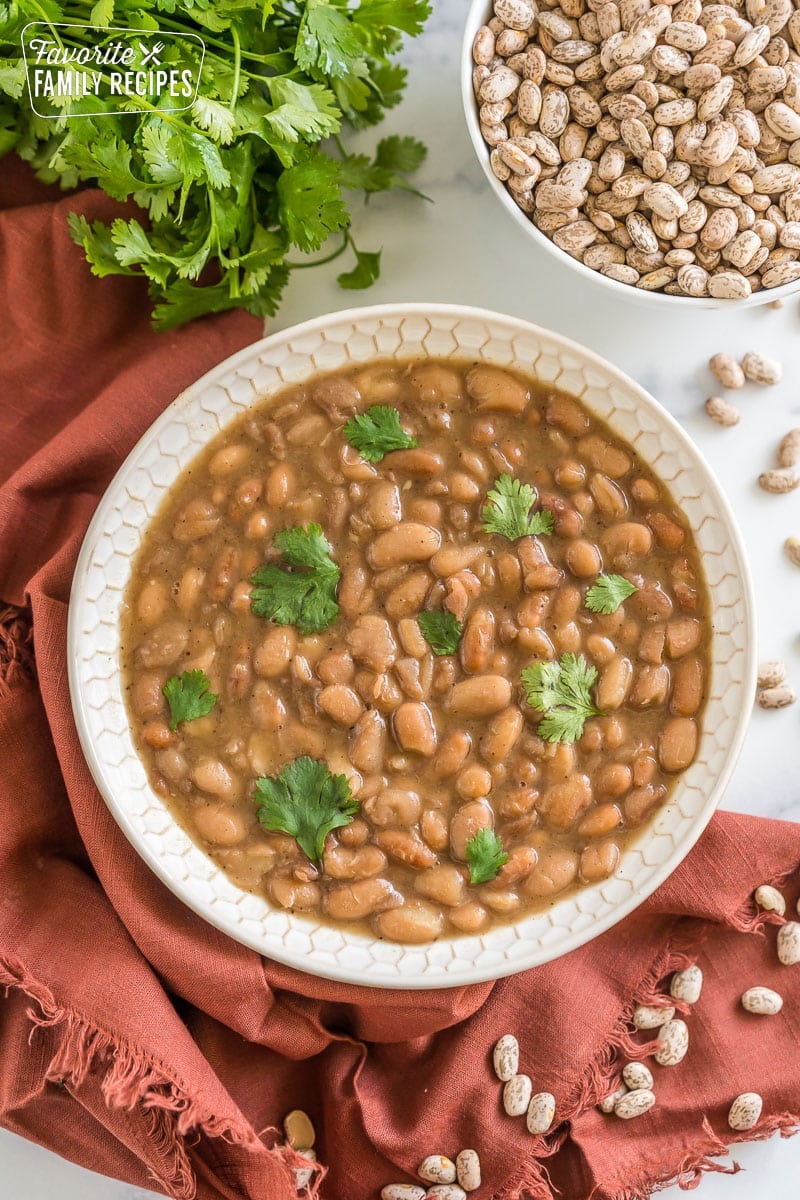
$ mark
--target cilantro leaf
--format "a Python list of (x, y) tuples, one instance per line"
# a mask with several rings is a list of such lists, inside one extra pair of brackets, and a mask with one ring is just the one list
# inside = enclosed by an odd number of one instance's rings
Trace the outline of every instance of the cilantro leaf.
[(349, 222), (349, 215), (341, 197), (339, 182), (339, 164), (321, 153), (316, 152), (305, 160), (285, 170), (278, 181), (277, 191), (280, 219), (292, 243), (305, 252), (318, 250), (329, 234), (346, 227)]
[(353, 246), (357, 262), (355, 267), (348, 272), (343, 272), (337, 276), (337, 281), (342, 288), (354, 290), (364, 289), (372, 285), (380, 275), (380, 266), (381, 252), (363, 252)]
[(622, 576), (615, 574), (601, 574), (587, 591), (585, 599), (585, 607), (594, 613), (611, 614), (617, 611), (621, 604), (638, 590), (636, 586), (632, 584)]
[(431, 646), (434, 654), (439, 656), (448, 655), (453, 655), (457, 652), (460, 640), (463, 633), (463, 625), (451, 612), (431, 611), (419, 613), (417, 620), (423, 635)]
[(333, 78), (347, 75), (352, 68), (353, 60), (358, 61), (364, 53), (365, 47), (359, 32), (345, 13), (325, 0), (307, 0), (297, 36), (295, 58), (300, 67), (308, 71), (318, 68)]
[(503, 474), (496, 480), (486, 499), (491, 502), (484, 505), (481, 512), (484, 530), (489, 533), (496, 533), (513, 541), (531, 535), (552, 534), (554, 527), (553, 514), (546, 509), (533, 514), (531, 510), (537, 502), (538, 496), (535, 488), (518, 480), (507, 474)]
[(210, 682), (203, 671), (198, 669), (190, 672), (185, 672), (180, 676), (175, 675), (168, 679), (162, 689), (169, 705), (171, 718), (169, 727), (175, 732), (179, 723), (194, 720), (209, 714), (215, 706), (219, 697), (210, 692)]
[(495, 879), (501, 868), (508, 860), (509, 854), (504, 851), (501, 839), (492, 829), (482, 828), (466, 843), (466, 856), (469, 867), (471, 884), (481, 884)]
[(260, 777), (256, 782), (255, 800), (259, 822), (267, 830), (287, 833), (296, 839), (301, 848), (311, 861), (317, 863), (321, 861), (326, 837), (332, 830), (350, 824), (358, 808), (345, 775), (333, 775), (324, 762), (303, 756), (284, 767), (277, 777)]
[(534, 709), (544, 715), (538, 726), (538, 733), (544, 739), (551, 742), (573, 743), (582, 736), (584, 724), (589, 717), (600, 714), (591, 697), (591, 689), (597, 679), (597, 670), (581, 655), (566, 652), (560, 661), (537, 663), (522, 671), (521, 678), (528, 702)]
[(310, 523), (305, 527), (297, 526), (283, 530), (276, 535), (274, 543), (286, 562), (286, 567), (271, 563), (261, 568), (252, 576), (251, 609), (255, 615), (269, 618), (279, 625), (295, 625), (303, 635), (320, 632), (336, 620), (339, 612), (336, 594), (341, 572), (331, 555), (331, 547), (318, 524)]
[(401, 428), (399, 411), (391, 406), (374, 405), (364, 413), (357, 414), (346, 423), (343, 429), (344, 436), (363, 458), (370, 462), (380, 462), (385, 455), (393, 450), (415, 448), (418, 444), (417, 439), (409, 435)]
[(415, 138), (408, 136), (392, 135), (381, 140), (378, 145), (376, 155), (376, 162), (378, 166), (392, 172), (408, 173), (417, 170), (425, 161), (427, 154), (427, 150), (424, 144)]
[(358, 23), (369, 26), (376, 25), (387, 25), (414, 36), (420, 33), (431, 11), (431, 6), (427, 0), (362, 0), (354, 14), (354, 20)]

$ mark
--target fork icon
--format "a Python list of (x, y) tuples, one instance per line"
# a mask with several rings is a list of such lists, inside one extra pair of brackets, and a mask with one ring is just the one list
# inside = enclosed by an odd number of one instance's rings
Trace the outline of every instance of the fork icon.
[(164, 43), (160, 41), (149, 49), (140, 41), (138, 44), (142, 54), (142, 67), (148, 66), (151, 62), (156, 66), (160, 66), (160, 54), (165, 48)]

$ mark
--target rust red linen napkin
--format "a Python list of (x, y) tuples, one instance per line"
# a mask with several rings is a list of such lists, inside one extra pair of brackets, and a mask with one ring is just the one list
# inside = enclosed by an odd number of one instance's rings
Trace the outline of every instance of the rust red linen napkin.
[[(757, 917), (750, 896), (757, 883), (781, 880), (794, 900), (800, 859), (800, 826), (720, 813), (684, 865), (640, 910), (595, 942), (545, 967), (493, 984), (423, 993), (386, 992), (329, 983), (262, 959), (204, 923), (171, 895), (137, 858), (94, 788), (73, 727), (66, 682), (65, 631), (71, 575), (82, 536), (102, 491), (137, 438), (183, 386), (260, 332), (251, 319), (232, 314), (165, 336), (149, 331), (145, 290), (132, 280), (94, 280), (66, 232), (67, 210), (107, 216), (107, 200), (95, 191), (61, 199), (35, 185), (23, 168), (4, 159), (0, 181), (0, 299), (3, 339), (0, 414), (0, 933), (0, 1122), (90, 1168), (186, 1200), (291, 1200), (297, 1157), (276, 1147), (281, 1117), (292, 1107), (306, 1108), (317, 1125), (319, 1157), (329, 1170), (311, 1183), (324, 1200), (371, 1200), (387, 1182), (409, 1178), (424, 1155), (477, 1148), (485, 1180), (475, 1200), (638, 1200), (673, 1178), (691, 1187), (733, 1138), (725, 1119), (732, 1097), (753, 1089), (764, 1096), (764, 1116), (747, 1138), (792, 1130), (800, 1112), (800, 969), (778, 964), (773, 917)], [(687, 1017), (692, 1042), (682, 1065), (655, 1069), (657, 1108), (630, 1124), (598, 1113), (596, 1102), (612, 1088), (627, 1057), (653, 1051), (629, 1024), (634, 1003), (662, 995), (670, 970), (697, 959), (707, 976), (701, 999)], [(557, 1099), (557, 1124), (547, 1137), (532, 1138), (522, 1120), (505, 1117), (490, 1066), (491, 1045), (504, 1032), (515, 1032), (522, 1046), (522, 1069)], [(749, 1016), (737, 1000), (753, 983), (775, 987), (786, 999), (778, 1018)]]

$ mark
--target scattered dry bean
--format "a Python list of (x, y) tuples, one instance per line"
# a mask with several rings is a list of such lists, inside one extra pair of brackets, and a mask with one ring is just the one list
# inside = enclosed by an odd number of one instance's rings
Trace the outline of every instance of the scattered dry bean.
[(653, 1029), (662, 1027), (674, 1018), (675, 1010), (674, 1006), (637, 1005), (633, 1015), (633, 1025), (639, 1029)]
[(704, 406), (709, 417), (720, 425), (730, 427), (739, 423), (741, 415), (738, 409), (728, 401), (720, 397), (714, 396), (707, 399)]
[(480, 1159), (476, 1150), (468, 1148), (460, 1151), (457, 1156), (456, 1163), (458, 1183), (468, 1193), (476, 1190), (480, 1187), (482, 1180)]
[(749, 1013), (760, 1015), (775, 1015), (780, 1011), (783, 1005), (783, 999), (778, 993), (768, 987), (756, 986), (745, 991), (740, 998), (742, 1006)]
[(762, 689), (757, 696), (757, 701), (760, 707), (768, 710), (777, 709), (789, 706), (796, 702), (797, 696), (795, 689), (786, 683), (778, 686)]
[(642, 1089), (652, 1089), (654, 1081), (652, 1074), (645, 1064), (638, 1062), (630, 1062), (623, 1068), (622, 1077), (624, 1082), (631, 1091)]
[(551, 1126), (555, 1117), (556, 1104), (554, 1096), (546, 1091), (532, 1096), (528, 1106), (526, 1122), (528, 1131), (532, 1134), (537, 1135), (546, 1133)]
[(663, 1066), (669, 1066), (676, 1065), (682, 1061), (688, 1049), (689, 1039), (689, 1033), (685, 1022), (679, 1018), (674, 1018), (662, 1027), (658, 1037), (658, 1047), (654, 1056), (657, 1063)]
[(694, 1004), (700, 999), (703, 983), (703, 974), (700, 967), (695, 964), (673, 974), (670, 987), (670, 993), (673, 998), (689, 1004)]
[(800, 566), (800, 537), (796, 536), (790, 536), (785, 541), (784, 546), (786, 553), (789, 558), (795, 565)]
[(505, 1034), (497, 1042), (493, 1051), (493, 1066), (498, 1079), (502, 1082), (508, 1082), (517, 1074), (519, 1063), (519, 1045), (517, 1039), (511, 1034)]
[(514, 1074), (505, 1084), (503, 1090), (503, 1107), (508, 1116), (522, 1116), (527, 1112), (532, 1094), (532, 1082), (529, 1076), (524, 1074)]
[(751, 1092), (741, 1094), (735, 1098), (731, 1105), (727, 1119), (730, 1129), (738, 1131), (748, 1131), (754, 1128), (760, 1118), (763, 1106), (763, 1100), (759, 1094)]
[(770, 688), (775, 687), (785, 681), (787, 672), (785, 664), (777, 660), (763, 662), (759, 664), (757, 674), (757, 686), (760, 688)]
[(456, 1164), (447, 1157), (439, 1155), (429, 1155), (421, 1162), (417, 1170), (419, 1177), (428, 1183), (453, 1183), (456, 1179)]
[(754, 894), (755, 901), (759, 908), (765, 911), (775, 912), (780, 916), (784, 915), (786, 911), (786, 903), (784, 898), (778, 889), (769, 884), (759, 885)]
[(639, 1089), (628, 1092), (617, 1100), (614, 1110), (615, 1115), (625, 1120), (637, 1118), (650, 1110), (656, 1104), (656, 1097), (651, 1089)]
[(785, 924), (778, 930), (777, 939), (777, 950), (779, 961), (783, 964), (788, 966), (800, 963), (800, 923), (792, 921)]

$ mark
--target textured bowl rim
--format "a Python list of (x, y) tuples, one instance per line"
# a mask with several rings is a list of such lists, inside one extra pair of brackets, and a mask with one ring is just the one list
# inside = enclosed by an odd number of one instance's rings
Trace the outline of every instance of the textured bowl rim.
[(618, 297), (629, 302), (679, 311), (713, 309), (758, 307), (800, 293), (800, 279), (772, 289), (763, 289), (743, 299), (716, 299), (712, 297), (671, 296), (664, 293), (639, 289), (612, 279), (590, 268), (557, 247), (554, 242), (539, 230), (514, 202), (508, 191), (491, 170), (488, 147), (481, 134), (472, 82), (472, 44), (476, 33), (491, 11), (491, 0), (472, 0), (466, 17), (461, 50), (461, 91), (463, 110), (473, 149), (494, 194), (519, 227), (539, 246), (546, 251), (564, 268), (572, 270), (578, 278), (600, 288), (609, 289)]
[[(543, 964), (577, 948), (608, 930), (640, 905), (680, 864), (699, 838), (719, 804), (738, 759), (749, 722), (750, 710), (745, 703), (739, 707), (722, 767), (710, 784), (702, 807), (667, 858), (653, 868), (646, 882), (584, 927), (569, 931), (557, 945), (539, 946), (527, 960), (477, 965), (452, 977), (442, 968), (438, 974), (370, 977), (364, 969), (315, 962), (306, 954), (265, 943), (263, 936), (249, 936), (209, 903), (196, 898), (142, 839), (140, 830), (109, 782), (90, 727), (87, 700), (80, 679), (81, 642), (80, 613), (86, 601), (86, 585), (98, 537), (102, 535), (116, 499), (141, 455), (192, 401), (256, 355), (261, 357), (275, 347), (348, 323), (414, 317), (497, 322), (511, 333), (546, 339), (560, 351), (598, 369), (666, 427), (702, 477), (704, 492), (724, 525), (740, 583), (744, 638), (741, 691), (743, 697), (754, 693), (756, 677), (755, 606), (752, 578), (743, 542), (732, 508), (705, 458), (681, 426), (666, 409), (630, 377), (597, 354), (570, 339), (519, 318), (476, 307), (442, 303), (400, 302), (356, 308), (319, 316), (256, 341), (216, 365), (176, 397), (139, 439), (104, 492), (83, 540), (72, 581), (67, 630), (68, 676), (73, 713), (83, 752), (97, 788), (122, 831), (151, 870), (188, 907), (224, 933), (271, 959), (319, 977), (383, 989), (411, 990), (455, 987), (497, 979)], [(355, 934), (336, 926), (343, 939), (361, 947), (388, 944), (384, 941)], [(193, 847), (191, 840), (170, 816), (177, 834)], [(507, 927), (500, 926), (479, 938), (482, 943)], [(433, 946), (465, 940), (441, 937)], [(584, 896), (602, 888), (600, 884), (581, 889)], [(134, 747), (128, 726), (121, 736)], [(156, 803), (167, 811), (161, 799), (148, 789)], [(127, 557), (132, 563), (140, 543)], [(290, 917), (301, 929), (303, 918)], [(215, 428), (203, 444), (218, 434)], [(635, 844), (648, 836), (645, 829)], [(407, 945), (403, 950), (426, 949)], [(548, 911), (558, 907), (558, 898)]]

